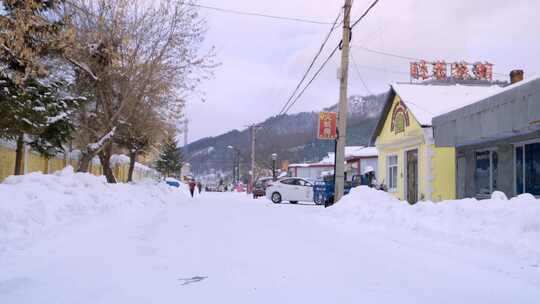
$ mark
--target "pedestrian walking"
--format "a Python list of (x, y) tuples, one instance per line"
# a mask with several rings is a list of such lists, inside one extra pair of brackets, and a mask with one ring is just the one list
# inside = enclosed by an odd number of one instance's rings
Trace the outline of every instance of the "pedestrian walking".
[(197, 183), (193, 180), (190, 180), (189, 184), (189, 188), (191, 196), (192, 197), (194, 196), (195, 188)]
[(201, 194), (202, 190), (202, 186), (201, 182), (197, 182), (198, 193)]

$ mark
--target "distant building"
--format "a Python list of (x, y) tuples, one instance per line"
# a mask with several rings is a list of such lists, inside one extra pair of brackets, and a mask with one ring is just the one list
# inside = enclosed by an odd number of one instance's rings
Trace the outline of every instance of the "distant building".
[(432, 118), (455, 109), (472, 104), (477, 101), (483, 96), (496, 93), (502, 90), (501, 86), (475, 84), (470, 85), (458, 84), (393, 84), (391, 88), (380, 119), (373, 133), (372, 140), (379, 152), (378, 167), (378, 181), (384, 183), (387, 187), (389, 192), (394, 194), (397, 198), (414, 203), (420, 200), (427, 200), (438, 201), (456, 198), (455, 187), (456, 156), (454, 147), (435, 147), (432, 126)]
[(290, 164), (288, 167), (288, 175), (292, 177), (299, 177), (309, 179), (316, 179), (320, 178), (323, 173), (329, 171), (333, 170), (334, 166), (333, 161), (332, 163), (328, 162), (321, 161), (316, 163), (302, 163)]
[[(352, 146), (348, 146), (345, 150), (346, 167), (345, 167), (347, 179), (351, 180), (354, 175), (359, 175), (363, 174), (366, 168), (371, 167), (377, 172), (377, 165), (378, 153), (375, 147)], [(319, 162), (315, 163), (310, 163), (290, 164), (288, 168), (289, 176), (306, 178), (307, 179), (316, 179), (321, 177), (324, 173), (333, 172), (334, 168), (335, 154), (331, 152)]]
[(355, 175), (360, 175), (364, 174), (367, 169), (371, 168), (375, 171), (376, 177), (378, 170), (378, 151), (376, 147), (346, 147), (346, 168), (347, 176), (349, 180)]
[(486, 95), (475, 103), (434, 118), (433, 123), (435, 138), (435, 144), (439, 147), (451, 147), (456, 149), (457, 168), (455, 185), (458, 198), (472, 197), (481, 198), (489, 197), (493, 191), (502, 191), (509, 197), (527, 192), (540, 197), (540, 77), (533, 78), (522, 81), (523, 71), (513, 71), (513, 84), (494, 94)]

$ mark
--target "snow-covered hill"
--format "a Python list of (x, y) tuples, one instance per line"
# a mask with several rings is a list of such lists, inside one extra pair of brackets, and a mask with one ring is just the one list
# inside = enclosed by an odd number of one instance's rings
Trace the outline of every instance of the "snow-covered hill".
[[(257, 135), (257, 157), (261, 165), (268, 166), (268, 162), (272, 153), (276, 153), (280, 156), (280, 160), (287, 160), (291, 162), (317, 161), (335, 148), (331, 141), (319, 141), (316, 137), (316, 132), (318, 120), (318, 113), (312, 112), (302, 113), (272, 117), (261, 123), (262, 128)], [(243, 153), (244, 169), (249, 164), (250, 134), (248, 130), (239, 131), (235, 130), (218, 136), (202, 139), (188, 145), (186, 158), (190, 161), (194, 174), (203, 175), (214, 170), (226, 172), (231, 170), (233, 153), (227, 146), (232, 145), (240, 149)], [(386, 94), (366, 96), (353, 95), (349, 101), (349, 117), (347, 137), (348, 145), (367, 145), (378, 118), (382, 110), (383, 105), (386, 100)], [(335, 111), (335, 105), (323, 110), (330, 111)]]

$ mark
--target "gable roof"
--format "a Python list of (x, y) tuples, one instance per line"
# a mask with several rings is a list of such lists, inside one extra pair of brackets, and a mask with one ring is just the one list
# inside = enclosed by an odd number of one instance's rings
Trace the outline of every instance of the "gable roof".
[(386, 119), (392, 107), (395, 96), (398, 95), (413, 116), (422, 127), (431, 127), (433, 118), (476, 102), (488, 96), (501, 92), (503, 88), (497, 85), (486, 86), (454, 84), (450, 85), (428, 84), (392, 84), (384, 107), (376, 127), (371, 138), (371, 144), (375, 143), (376, 138), (379, 134), (384, 126)]

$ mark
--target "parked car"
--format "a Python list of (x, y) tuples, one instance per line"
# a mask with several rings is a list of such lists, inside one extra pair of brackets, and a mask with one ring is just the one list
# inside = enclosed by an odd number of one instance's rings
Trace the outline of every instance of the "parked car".
[(293, 177), (294, 178), (285, 178), (278, 181), (272, 183), (266, 190), (266, 197), (272, 201), (272, 202), (277, 204), (283, 201), (288, 201), (293, 204), (300, 202), (313, 202), (313, 184), (305, 179)]
[(176, 188), (180, 187), (181, 182), (179, 180), (169, 177), (165, 179), (166, 184), (172, 187), (176, 187)]
[(253, 193), (253, 198), (256, 199), (259, 197), (263, 197), (266, 196), (266, 191), (267, 187), (271, 184), (273, 180), (271, 176), (266, 178), (262, 178), (257, 181), (254, 186)]

